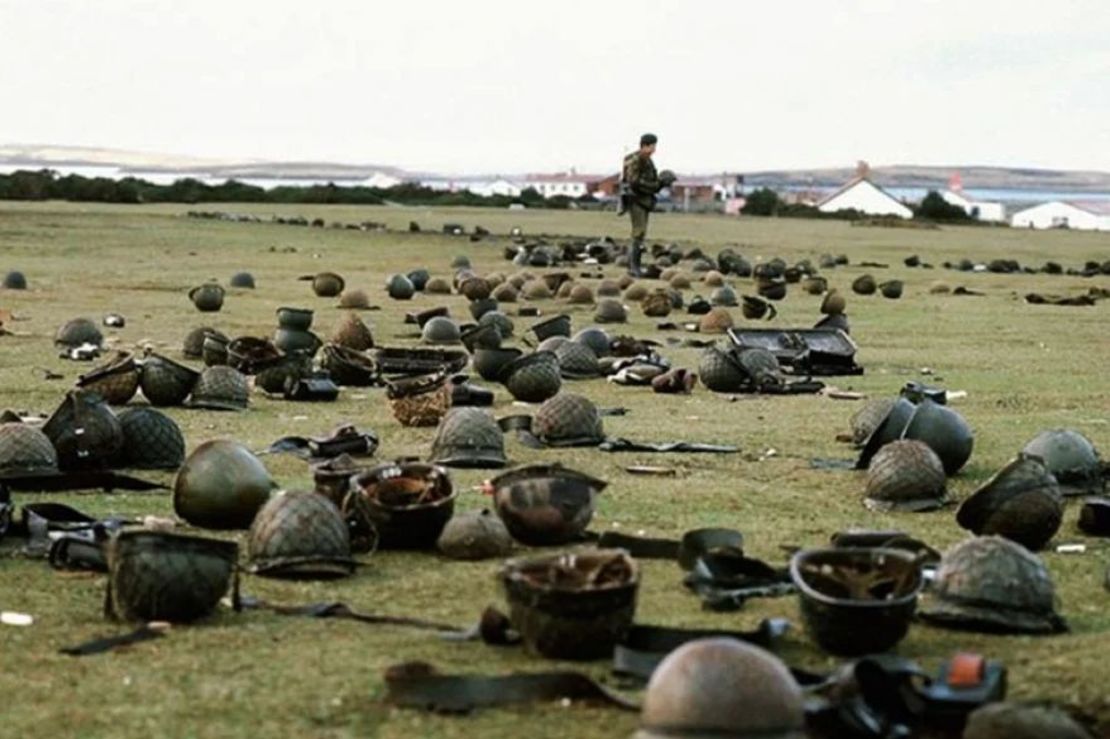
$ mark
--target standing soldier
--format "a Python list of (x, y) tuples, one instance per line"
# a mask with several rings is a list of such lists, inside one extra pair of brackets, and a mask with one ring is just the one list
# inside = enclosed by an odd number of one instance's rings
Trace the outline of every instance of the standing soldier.
[(631, 220), (631, 234), (632, 242), (629, 254), (628, 267), (629, 274), (638, 277), (642, 275), (641, 265), (643, 242), (646, 236), (649, 213), (654, 209), (658, 192), (674, 182), (674, 174), (665, 170), (661, 175), (657, 174), (652, 158), (656, 149), (657, 137), (649, 132), (641, 136), (639, 149), (626, 156), (623, 163), (622, 177), (621, 208), (629, 211)]

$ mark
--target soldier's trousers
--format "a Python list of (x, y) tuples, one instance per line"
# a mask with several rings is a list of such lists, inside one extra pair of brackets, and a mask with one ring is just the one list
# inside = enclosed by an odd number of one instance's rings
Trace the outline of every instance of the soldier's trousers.
[(648, 219), (650, 211), (635, 203), (632, 203), (629, 210), (631, 221), (631, 237), (633, 241), (643, 241), (646, 237), (648, 223)]

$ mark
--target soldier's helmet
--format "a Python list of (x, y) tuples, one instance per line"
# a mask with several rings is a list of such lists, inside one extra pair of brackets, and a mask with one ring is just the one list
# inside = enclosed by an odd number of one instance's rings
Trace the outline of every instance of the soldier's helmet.
[(1024, 704), (1005, 701), (986, 704), (969, 714), (962, 739), (1048, 739), (1093, 739), (1092, 735), (1064, 711), (1057, 707), (1048, 705)]
[(598, 377), (600, 373), (598, 358), (588, 346), (560, 337), (565, 339), (555, 351), (562, 377), (569, 379), (585, 379)]
[(426, 322), (423, 327), (422, 338), (425, 343), (440, 345), (451, 345), (460, 343), (460, 331), (458, 325), (448, 317), (438, 316)]
[(315, 294), (319, 297), (335, 297), (341, 294), (345, 286), (345, 280), (338, 274), (331, 272), (323, 272), (315, 275), (312, 281), (312, 288)]
[(557, 465), (538, 464), (524, 466), (501, 474), (489, 481), (497, 513), (514, 539), (529, 545), (540, 546), (564, 544), (574, 540), (586, 530), (596, 506), (596, 496), (606, 487), (606, 483), (589, 475)]
[(722, 307), (714, 307), (703, 315), (699, 322), (699, 331), (703, 333), (724, 333), (734, 326), (733, 318), (726, 308)]
[(369, 328), (355, 313), (348, 313), (341, 321), (331, 336), (331, 343), (339, 345), (355, 351), (364, 351), (374, 347), (374, 338)]
[(729, 638), (710, 638), (688, 642), (672, 652), (658, 665), (649, 682), (641, 711), (640, 726), (635, 739), (658, 739), (684, 737), (757, 737), (769, 739), (805, 739), (805, 712), (802, 692), (790, 672), (778, 658), (759, 647)]
[(712, 291), (709, 298), (712, 305), (730, 307), (738, 305), (738, 299), (735, 290), (727, 285), (722, 285)]
[(179, 405), (189, 396), (200, 376), (199, 372), (158, 354), (152, 353), (144, 357), (140, 379), (140, 384), (143, 394), (152, 405), (159, 406)]
[(346, 290), (341, 294), (338, 307), (345, 309), (358, 310), (368, 309), (370, 306), (370, 300), (368, 295), (363, 289), (355, 289), (353, 290)]
[(229, 283), (231, 287), (243, 289), (255, 289), (255, 281), (252, 274), (248, 272), (238, 272), (231, 276)]
[(745, 347), (736, 351), (737, 361), (747, 377), (747, 384), (760, 388), (778, 385), (782, 384), (784, 380), (778, 360), (770, 351), (761, 347)]
[(596, 293), (599, 297), (615, 297), (619, 296), (622, 289), (617, 281), (610, 279), (603, 279), (598, 285)]
[(215, 312), (221, 309), (224, 301), (225, 291), (220, 285), (213, 282), (209, 282), (195, 287), (189, 292), (188, 296), (198, 310), (204, 312)]
[(882, 295), (889, 299), (897, 299), (902, 296), (904, 283), (899, 280), (890, 280), (879, 285), (879, 289)]
[(425, 285), (425, 292), (431, 294), (450, 294), (451, 290), (451, 283), (444, 278), (440, 277), (433, 277), (428, 280)]
[(721, 287), (725, 285), (724, 278), (721, 272), (715, 269), (711, 269), (704, 274), (702, 282), (708, 287)]
[(65, 398), (43, 427), (43, 431), (56, 449), (60, 469), (66, 470), (96, 468), (108, 466), (118, 453), (123, 443), (123, 434), (119, 421), (99, 394), (78, 388), (67, 393)]
[(1053, 474), (1065, 495), (1100, 493), (1104, 487), (1099, 456), (1093, 444), (1083, 434), (1071, 429), (1055, 429), (1042, 432), (1024, 446), (1024, 452), (1041, 458), (1049, 472)]
[(1043, 548), (1060, 527), (1063, 513), (1063, 500), (1056, 480), (1039, 457), (1022, 453), (997, 473), (960, 506), (957, 515), (959, 525), (978, 535), (999, 535), (1017, 542), (1034, 552)]
[(247, 528), (276, 485), (261, 461), (244, 446), (231, 440), (212, 440), (202, 444), (194, 450), (178, 471), (173, 488), (174, 509), (177, 515), (195, 526), (217, 529), (238, 529)]
[(703, 383), (710, 390), (714, 392), (726, 393), (737, 392), (743, 387), (747, 375), (737, 362), (728, 346), (715, 345), (706, 348), (699, 357), (698, 373)]
[(855, 279), (852, 283), (851, 287), (854, 292), (861, 295), (870, 295), (876, 293), (877, 285), (875, 278), (869, 274), (865, 274)]
[(568, 302), (572, 304), (583, 305), (588, 305), (594, 303), (594, 295), (593, 290), (587, 285), (578, 283), (571, 286), (568, 296)]
[(321, 368), (327, 371), (336, 384), (342, 386), (368, 387), (377, 383), (379, 378), (378, 366), (368, 357), (362, 353), (341, 345), (333, 344), (326, 344), (323, 349), (321, 360)]
[(14, 290), (23, 290), (27, 289), (27, 281), (25, 275), (19, 271), (10, 271), (5, 276), (3, 283), (3, 288)]
[(466, 255), (461, 254), (454, 257), (450, 265), (452, 269), (470, 269), (472, 265), (470, 258)]
[(540, 403), (555, 395), (561, 387), (561, 375), (558, 361), (554, 353), (544, 351), (526, 355), (510, 363), (503, 371), (503, 383), (513, 397), (518, 400), (533, 403)]
[(389, 279), (386, 286), (387, 292), (390, 297), (396, 300), (408, 300), (412, 298), (415, 292), (412, 282), (405, 275), (397, 274), (393, 274)]
[(542, 404), (532, 419), (532, 432), (536, 437), (549, 446), (587, 446), (596, 445), (605, 439), (602, 419), (596, 405), (586, 397), (572, 393), (559, 393)]
[(665, 317), (670, 314), (673, 308), (673, 304), (669, 293), (663, 290), (657, 290), (642, 299), (641, 304), (641, 308), (645, 316), (652, 317)]
[(182, 352), (184, 357), (192, 359), (200, 359), (203, 354), (203, 346), (207, 335), (212, 334), (222, 338), (226, 344), (228, 337), (215, 329), (207, 326), (203, 326), (194, 329), (189, 332), (184, 339)]
[(941, 460), (930, 447), (920, 441), (900, 440), (884, 445), (870, 461), (867, 474), (865, 502), (872, 510), (922, 511), (935, 509), (943, 505), (946, 500), (946, 478)]
[(419, 268), (410, 272), (406, 275), (416, 291), (423, 292), (431, 276), (429, 271), (424, 268)]
[(141, 371), (132, 354), (128, 352), (117, 352), (110, 361), (79, 377), (77, 381), (78, 387), (97, 392), (111, 405), (126, 405), (138, 391)]
[(481, 300), (490, 297), (493, 287), (487, 279), (476, 276), (471, 276), (462, 281), (459, 285), (459, 292), (470, 300)]
[(821, 313), (827, 315), (838, 315), (843, 314), (846, 308), (846, 300), (842, 294), (834, 288), (828, 292), (823, 299), (820, 308)]
[(521, 292), (526, 300), (533, 301), (553, 298), (553, 293), (543, 280), (537, 279), (529, 282), (524, 285)]
[(478, 325), (493, 325), (502, 339), (507, 339), (513, 335), (515, 328), (513, 321), (503, 312), (496, 310), (492, 310), (483, 314), (478, 320)]
[(230, 366), (214, 366), (206, 368), (194, 386), (190, 406), (215, 410), (226, 410), (233, 411), (246, 409), (249, 403), (249, 388), (245, 375)]
[(624, 300), (631, 302), (638, 302), (644, 299), (648, 294), (648, 289), (646, 285), (638, 282), (629, 285), (624, 291), (623, 296)]
[(582, 344), (590, 348), (598, 358), (606, 357), (610, 355), (611, 351), (611, 338), (607, 332), (600, 328), (596, 327), (587, 327), (579, 331), (572, 337), (572, 341)]
[(487, 468), (503, 467), (507, 462), (504, 451), (504, 435), (494, 418), (486, 411), (473, 407), (457, 407), (449, 410), (442, 419), (432, 444), (431, 461), (445, 466)]
[(931, 605), (921, 612), (925, 619), (942, 626), (994, 633), (1055, 633), (1068, 630), (1065, 621), (1055, 610), (1055, 589), (1048, 571), (1041, 559), (1017, 543), (997, 536), (974, 537), (955, 545), (945, 552), (936, 575)]
[(176, 469), (183, 463), (185, 454), (185, 441), (181, 431), (176, 422), (155, 408), (129, 408), (119, 415), (119, 420), (123, 434), (123, 443), (120, 454), (122, 466), (140, 469)]
[(94, 322), (86, 318), (75, 318), (62, 325), (56, 333), (54, 341), (56, 345), (68, 347), (76, 347), (86, 344), (101, 345), (103, 341), (103, 335)]
[(518, 289), (511, 283), (507, 282), (496, 287), (492, 294), (493, 298), (502, 303), (513, 303), (518, 301)]
[(594, 318), (597, 323), (623, 323), (627, 322), (627, 312), (623, 304), (618, 300), (614, 298), (605, 298), (597, 302)]
[(897, 401), (896, 397), (883, 397), (869, 400), (853, 414), (850, 420), (853, 444), (860, 448), (887, 417)]
[(436, 544), (438, 550), (444, 555), (452, 559), (463, 560), (478, 560), (505, 556), (511, 552), (513, 544), (508, 531), (500, 519), (488, 510), (465, 512), (450, 519), (442, 531)]
[(59, 469), (57, 452), (48, 436), (39, 429), (20, 422), (0, 423), (0, 477), (47, 476), (57, 474)]
[(962, 468), (971, 455), (974, 443), (974, 435), (963, 416), (946, 405), (942, 405), (926, 397), (919, 401), (903, 434), (903, 438), (920, 440), (929, 445), (939, 456), (944, 466), (946, 474), (953, 475)]
[(338, 577), (350, 574), (355, 565), (351, 555), (350, 535), (346, 523), (336, 505), (328, 498), (314, 492), (291, 492), (282, 491), (271, 497), (255, 516), (248, 537), (248, 556), (252, 573), (268, 576), (313, 579)]

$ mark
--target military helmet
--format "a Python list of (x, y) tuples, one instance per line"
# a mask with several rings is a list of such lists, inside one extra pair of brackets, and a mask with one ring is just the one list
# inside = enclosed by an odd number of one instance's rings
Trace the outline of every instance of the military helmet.
[(946, 478), (941, 460), (929, 446), (920, 441), (902, 440), (892, 442), (882, 447), (871, 460), (868, 468), (865, 498), (866, 506), (873, 510), (887, 511), (891, 510), (922, 511), (936, 509), (946, 502)]
[(723, 333), (734, 326), (733, 318), (727, 309), (723, 307), (714, 307), (702, 316), (699, 322), (699, 331), (703, 333)]
[(497, 311), (499, 306), (497, 300), (491, 298), (469, 301), (468, 309), (472, 316), (476, 321), (481, 319), (486, 313)]
[(490, 297), (493, 287), (488, 280), (477, 276), (471, 276), (461, 282), (459, 286), (459, 292), (470, 300), (480, 300)]
[(524, 285), (521, 291), (525, 299), (531, 301), (549, 299), (553, 297), (553, 293), (544, 281), (536, 279), (529, 282)]
[(405, 275), (395, 274), (388, 279), (386, 287), (388, 295), (395, 300), (410, 300), (416, 292), (412, 283)]
[(698, 373), (703, 384), (712, 392), (727, 393), (738, 392), (746, 382), (746, 372), (741, 368), (728, 345), (715, 345), (706, 348), (699, 357)]
[(189, 291), (188, 296), (198, 310), (202, 312), (216, 312), (221, 309), (224, 301), (225, 291), (220, 285), (214, 282), (208, 282), (193, 288)]
[(374, 339), (369, 327), (355, 313), (347, 313), (331, 335), (331, 343), (339, 345), (355, 351), (364, 351), (374, 347)]
[(129, 408), (119, 415), (119, 420), (123, 435), (123, 442), (120, 453), (121, 464), (126, 467), (141, 469), (176, 469), (183, 463), (185, 455), (185, 441), (181, 431), (176, 422), (155, 408)]
[(57, 452), (49, 437), (40, 429), (18, 422), (0, 423), (0, 477), (15, 477), (48, 476), (57, 474), (59, 469)]
[(350, 479), (349, 494), (344, 498), (342, 509), (351, 531), (353, 543), (362, 551), (372, 549), (375, 541), (379, 549), (431, 549), (453, 514), (457, 492), (446, 469), (437, 465), (418, 462), (393, 462), (360, 472)]
[(312, 277), (312, 288), (315, 294), (319, 297), (335, 297), (341, 294), (345, 287), (345, 281), (343, 277), (333, 272), (321, 272)]
[(565, 314), (559, 314), (541, 320), (531, 326), (529, 330), (539, 339), (542, 340), (552, 337), (563, 337), (570, 338), (571, 318)]
[(692, 285), (690, 276), (682, 272), (677, 272), (667, 281), (671, 288), (678, 290), (689, 289)]
[(875, 278), (869, 274), (865, 274), (855, 279), (852, 283), (851, 287), (854, 292), (861, 295), (869, 295), (874, 294), (877, 288), (877, 284)]
[(555, 395), (561, 387), (561, 375), (558, 360), (554, 353), (543, 351), (523, 356), (513, 361), (504, 369), (502, 382), (516, 400), (533, 403), (539, 403)]
[(156, 353), (150, 353), (143, 359), (140, 384), (143, 394), (152, 405), (159, 406), (179, 405), (189, 396), (200, 376), (199, 372)]
[(503, 312), (496, 310), (492, 310), (483, 314), (478, 320), (478, 325), (491, 325), (495, 327), (501, 339), (506, 339), (511, 337), (514, 333), (515, 327), (513, 321)]
[(578, 283), (572, 285), (567, 297), (569, 303), (583, 305), (593, 304), (594, 300), (594, 294), (592, 290), (588, 285)]
[(552, 336), (545, 339), (538, 344), (535, 351), (546, 351), (554, 353), (564, 344), (570, 343), (570, 339), (564, 336)]
[(565, 468), (558, 464), (536, 464), (517, 468), (501, 474), (489, 481), (489, 487), (493, 497), (497, 513), (514, 539), (531, 546), (565, 545), (581, 536), (588, 526), (596, 506), (596, 497), (606, 486), (605, 482), (584, 473)]
[(730, 307), (735, 306), (739, 303), (734, 289), (727, 285), (722, 285), (711, 292), (709, 300), (713, 306), (725, 306)]
[(1021, 453), (997, 473), (960, 506), (957, 515), (959, 525), (978, 535), (999, 535), (1017, 542), (1034, 552), (1043, 548), (1060, 527), (1063, 513), (1063, 500), (1056, 480), (1039, 457)]
[(201, 355), (205, 366), (210, 366), (228, 364), (229, 358), (229, 349), (230, 341), (227, 336), (217, 331), (212, 331), (205, 334), (202, 342)]
[(511, 552), (513, 545), (509, 532), (500, 519), (488, 510), (466, 512), (455, 516), (447, 522), (436, 543), (437, 549), (446, 557), (458, 560), (478, 560), (505, 556)]
[(970, 713), (962, 734), (962, 739), (1053, 739), (1093, 739), (1092, 735), (1063, 710), (1055, 706), (1028, 704), (1000, 701), (983, 705)]
[(919, 401), (903, 433), (903, 438), (920, 440), (929, 445), (939, 456), (944, 466), (946, 474), (953, 475), (962, 468), (971, 455), (974, 442), (973, 433), (962, 415), (945, 405), (941, 405), (930, 398), (926, 397)]
[(252, 274), (248, 272), (237, 272), (230, 278), (229, 285), (234, 288), (249, 289), (255, 289), (255, 281)]
[(612, 298), (604, 298), (597, 302), (594, 320), (599, 323), (623, 323), (627, 322), (627, 312), (624, 306), (619, 300)]
[(572, 341), (582, 344), (590, 348), (598, 358), (608, 357), (611, 353), (611, 338), (607, 332), (600, 328), (596, 327), (588, 327), (578, 331), (572, 338)]
[(80, 376), (76, 383), (78, 387), (97, 392), (111, 405), (125, 405), (138, 392), (141, 371), (132, 354), (127, 352), (117, 352), (113, 359), (90, 372)]
[(208, 334), (214, 334), (224, 338), (226, 344), (227, 337), (220, 332), (210, 327), (203, 326), (194, 329), (187, 334), (184, 340), (182, 353), (184, 357), (192, 359), (200, 359), (203, 355), (203, 347), (205, 339)]
[(415, 290), (419, 292), (423, 292), (431, 276), (428, 270), (424, 268), (419, 268), (409, 272), (406, 276), (412, 284)]
[(598, 285), (596, 292), (597, 296), (602, 297), (616, 297), (620, 295), (622, 289), (616, 280), (608, 279), (603, 279)]
[(720, 287), (725, 285), (723, 273), (715, 269), (711, 269), (703, 275), (702, 280), (705, 285), (709, 287)]
[(57, 450), (59, 467), (64, 470), (105, 467), (115, 458), (123, 444), (123, 434), (119, 421), (99, 394), (92, 391), (77, 389), (68, 392), (65, 398), (43, 427), (43, 431)]
[(205, 369), (193, 388), (190, 406), (215, 410), (241, 410), (247, 408), (249, 401), (249, 389), (246, 378), (240, 371), (228, 366), (213, 366)]
[(94, 322), (85, 318), (78, 318), (68, 321), (59, 328), (55, 336), (54, 343), (59, 346), (76, 347), (86, 344), (101, 345), (103, 341), (103, 335)]
[(904, 397), (894, 398), (889, 410), (872, 428), (871, 432), (864, 440), (861, 452), (856, 465), (856, 469), (866, 469), (871, 459), (878, 450), (884, 445), (901, 438), (916, 409), (915, 405)]
[(19, 271), (9, 271), (5, 276), (2, 284), (4, 288), (14, 290), (23, 290), (27, 289), (27, 282), (23, 273)]
[(645, 297), (641, 301), (641, 309), (645, 316), (659, 318), (668, 316), (674, 307), (669, 293), (661, 289), (653, 292)]
[(518, 296), (518, 289), (512, 284), (508, 282), (497, 286), (492, 293), (492, 297), (499, 302), (506, 303), (513, 303), (517, 302)]
[(335, 344), (326, 344), (323, 349), (320, 364), (322, 369), (326, 370), (337, 385), (344, 386), (367, 387), (377, 384), (379, 377), (379, 369), (375, 362), (364, 354), (344, 346)]
[(804, 699), (800, 688), (788, 669), (776, 656), (756, 646), (733, 639), (717, 637), (690, 641), (671, 652), (657, 667), (649, 682), (641, 711), (640, 726), (635, 739), (658, 739), (684, 737), (758, 737), (762, 739), (802, 739), (806, 736)]
[(879, 285), (879, 289), (882, 295), (889, 299), (897, 299), (902, 296), (904, 283), (899, 280), (889, 280)]
[(1055, 590), (1050, 575), (1042, 560), (1017, 543), (998, 536), (983, 536), (969, 539), (954, 545), (944, 553), (934, 581), (932, 604), (921, 613), (924, 618), (939, 625), (995, 633), (1055, 633), (1068, 630), (1065, 621), (1055, 610)]
[(846, 301), (842, 294), (834, 288), (826, 294), (822, 301), (820, 308), (821, 313), (827, 315), (836, 315), (843, 314), (846, 308)]
[(1070, 429), (1055, 429), (1042, 432), (1024, 446), (1024, 452), (1041, 458), (1049, 472), (1054, 475), (1061, 488), (1061, 492), (1066, 495), (1097, 493), (1103, 489), (1101, 466), (1098, 453), (1090, 440), (1077, 431)]
[(648, 289), (646, 285), (637, 282), (630, 285), (623, 291), (623, 299), (632, 302), (638, 302), (644, 299), (648, 294)]
[(802, 281), (803, 290), (810, 295), (822, 295), (828, 288), (827, 279), (821, 276), (811, 274)]
[(343, 309), (356, 310), (364, 310), (370, 308), (370, 299), (366, 291), (358, 288), (353, 290), (345, 290), (340, 296), (338, 307)]
[(858, 447), (862, 446), (888, 415), (897, 401), (896, 397), (883, 397), (869, 400), (853, 414), (850, 420), (853, 444)]
[(460, 331), (458, 325), (448, 317), (437, 316), (425, 323), (422, 332), (422, 339), (425, 343), (441, 345), (456, 344), (460, 343)]
[(431, 294), (450, 294), (451, 290), (451, 285), (445, 278), (439, 277), (433, 277), (426, 282), (424, 292)]
[(450, 266), (454, 269), (468, 269), (472, 266), (470, 258), (466, 254), (455, 255)]
[(431, 461), (437, 464), (456, 467), (476, 467), (480, 468), (503, 467), (507, 462), (504, 452), (503, 432), (490, 414), (483, 410), (473, 407), (458, 407), (451, 409), (443, 416), (432, 444)]
[(735, 353), (736, 360), (746, 376), (746, 384), (759, 388), (780, 385), (784, 382), (779, 361), (772, 352), (762, 347), (752, 347), (739, 348)]
[(627, 272), (620, 275), (617, 279), (617, 284), (622, 291), (630, 287), (637, 279)]
[(563, 343), (554, 351), (557, 359), (562, 377), (569, 379), (588, 379), (600, 376), (600, 369), (597, 357), (590, 348), (582, 344), (564, 338)]
[(271, 497), (257, 513), (250, 528), (247, 545), (250, 571), (255, 574), (306, 579), (337, 577), (350, 574), (356, 565), (351, 556), (351, 545), (348, 527), (335, 503), (326, 497), (314, 492), (282, 491)]
[(276, 485), (261, 461), (244, 446), (232, 440), (211, 440), (200, 445), (189, 456), (178, 471), (173, 487), (173, 501), (176, 514), (194, 526), (217, 529), (237, 529), (247, 528)]
[(548, 446), (595, 446), (604, 440), (603, 422), (595, 404), (583, 396), (571, 393), (560, 393), (541, 404), (532, 420), (532, 433)]

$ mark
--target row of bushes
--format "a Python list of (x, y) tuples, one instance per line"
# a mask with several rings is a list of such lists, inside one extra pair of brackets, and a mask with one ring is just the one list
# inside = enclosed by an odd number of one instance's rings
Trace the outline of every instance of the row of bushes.
[[(748, 215), (849, 220), (854, 221), (866, 218), (867, 214), (854, 209), (845, 209), (830, 213), (826, 213), (811, 205), (784, 202), (776, 191), (766, 188), (760, 188), (749, 194), (741, 213)], [(923, 200), (913, 209), (914, 219), (936, 223), (979, 223), (963, 209), (949, 203), (936, 191), (929, 191)]]

